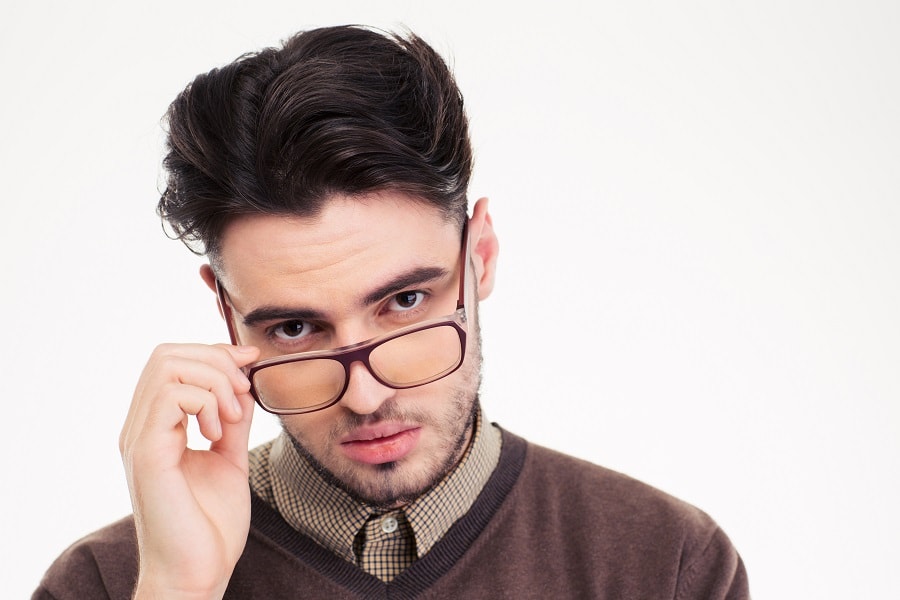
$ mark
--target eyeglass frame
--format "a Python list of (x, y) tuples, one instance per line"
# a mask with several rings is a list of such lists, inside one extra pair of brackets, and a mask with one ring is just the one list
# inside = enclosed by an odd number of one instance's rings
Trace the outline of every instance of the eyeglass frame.
[[(258, 405), (267, 412), (278, 415), (306, 414), (326, 409), (338, 403), (343, 397), (349, 386), (351, 365), (356, 362), (362, 363), (375, 380), (391, 389), (408, 389), (425, 385), (444, 378), (458, 370), (465, 361), (468, 319), (466, 301), (471, 294), (470, 273), (470, 244), (467, 222), (463, 223), (461, 247), (457, 264), (461, 263), (456, 310), (451, 314), (400, 328), (385, 334), (352, 344), (328, 350), (309, 351), (276, 356), (254, 362), (241, 368), (250, 382), (250, 393)], [(417, 383), (401, 385), (385, 381), (372, 367), (368, 358), (376, 348), (394, 339), (429, 329), (449, 325), (458, 333), (460, 345), (460, 358), (453, 368), (431, 379)], [(268, 367), (315, 359), (330, 359), (341, 364), (344, 370), (344, 385), (332, 400), (309, 407), (293, 409), (277, 409), (266, 406), (257, 392), (253, 379), (254, 374)], [(233, 312), (226, 289), (216, 276), (215, 281), (216, 292), (232, 345), (240, 344), (233, 322)]]

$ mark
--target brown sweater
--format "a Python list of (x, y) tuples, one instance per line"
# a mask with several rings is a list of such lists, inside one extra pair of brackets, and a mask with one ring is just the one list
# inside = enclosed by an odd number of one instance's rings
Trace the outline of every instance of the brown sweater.
[[(389, 583), (384, 583), (300, 535), (263, 501), (253, 497), (251, 527), (246, 547), (233, 573), (225, 598), (455, 598), (496, 599), (500, 598), (687, 599), (709, 600), (750, 598), (744, 565), (725, 535), (706, 513), (621, 474), (528, 443), (505, 431), (500, 463), (475, 504), (428, 553)], [(133, 520), (129, 516), (71, 545), (51, 566), (32, 599), (129, 599), (137, 574), (137, 556)]]

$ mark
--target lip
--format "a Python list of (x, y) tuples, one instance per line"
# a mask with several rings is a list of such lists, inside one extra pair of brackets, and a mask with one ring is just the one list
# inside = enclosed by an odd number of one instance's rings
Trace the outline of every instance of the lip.
[(345, 455), (352, 460), (367, 464), (380, 464), (397, 461), (408, 455), (417, 445), (421, 432), (420, 426), (398, 423), (384, 423), (371, 426), (365, 426), (356, 429), (346, 436), (340, 439), (340, 446)]

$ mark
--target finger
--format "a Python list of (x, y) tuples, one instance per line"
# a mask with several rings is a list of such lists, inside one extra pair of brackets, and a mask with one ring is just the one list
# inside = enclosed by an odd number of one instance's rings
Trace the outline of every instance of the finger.
[[(248, 379), (240, 369), (239, 365), (257, 356), (258, 352), (254, 349), (247, 352), (231, 351), (224, 346), (176, 345), (162, 345), (155, 351), (139, 384), (136, 397), (142, 399), (146, 398), (152, 401), (154, 388), (172, 382), (196, 386), (214, 393), (220, 401), (220, 411), (226, 419), (235, 422), (240, 419), (240, 405), (233, 400), (236, 394), (248, 392), (250, 385)], [(232, 357), (232, 353), (239, 357), (237, 363)], [(136, 409), (141, 410), (141, 399)]]
[[(217, 369), (206, 364), (179, 358), (169, 358), (170, 366), (178, 372), (177, 381), (165, 384), (166, 390), (177, 403), (178, 408), (186, 414), (196, 415), (204, 437), (212, 441), (218, 440), (222, 433), (223, 423), (240, 423), (243, 418), (244, 409), (238, 400), (238, 395), (244, 395), (249, 387), (249, 381), (236, 390), (229, 378)], [(162, 427), (169, 426), (169, 421), (182, 417), (176, 413), (164, 413), (166, 416), (162, 420)], [(171, 400), (162, 399), (156, 402), (160, 402), (165, 406), (171, 405)]]
[[(236, 346), (225, 344), (218, 344), (210, 347), (198, 346), (192, 346), (180, 347), (174, 351), (176, 355), (206, 363), (222, 371), (228, 378), (231, 388), (230, 393), (220, 381), (216, 380), (217, 387), (207, 387), (214, 393), (220, 401), (220, 414), (224, 420), (233, 423), (240, 422), (242, 415), (241, 405), (237, 400), (236, 395), (248, 393), (250, 389), (250, 381), (240, 368), (256, 360), (259, 355), (259, 351), (256, 347), (248, 346)], [(189, 372), (182, 378), (182, 382), (205, 387), (203, 378), (195, 379), (194, 375), (200, 375), (203, 370)]]
[[(194, 415), (197, 420), (200, 432), (205, 438), (213, 442), (221, 438), (223, 425), (220, 419), (219, 406), (220, 402), (216, 394), (196, 387), (190, 387), (186, 389), (178, 390), (178, 408), (182, 411), (182, 415)], [(179, 430), (184, 430), (184, 416), (178, 423)]]
[(156, 388), (171, 380), (165, 367), (166, 363), (174, 356), (180, 356), (188, 358), (192, 355), (198, 357), (202, 351), (202, 346), (196, 345), (192, 348), (185, 344), (161, 344), (153, 350), (138, 380), (120, 437), (120, 451), (124, 451), (129, 439), (132, 439), (140, 428), (138, 424), (143, 424), (150, 409), (155, 401), (156, 393)]
[(260, 353), (259, 349), (254, 346), (238, 346), (227, 344), (217, 344), (212, 347), (221, 348), (228, 352), (232, 359), (238, 367), (242, 367), (256, 360)]
[(123, 431), (121, 443), (123, 453), (140, 438), (144, 436), (143, 445), (150, 446), (150, 452), (182, 451), (185, 441), (183, 437), (183, 422), (187, 415), (196, 415), (202, 436), (213, 441), (219, 439), (222, 427), (221, 419), (224, 414), (230, 421), (240, 421), (242, 411), (235, 398), (235, 392), (228, 377), (217, 369), (205, 363), (176, 356), (167, 356), (156, 365), (155, 372), (149, 376), (150, 381), (137, 393), (128, 423)]
[(126, 443), (125, 451), (133, 460), (137, 458), (154, 464), (159, 468), (165, 468), (178, 463), (186, 447), (187, 441), (186, 425), (189, 418), (196, 418), (201, 435), (213, 442), (221, 437), (222, 426), (218, 412), (218, 401), (214, 394), (206, 390), (193, 386), (171, 383), (163, 386), (158, 392), (158, 400), (154, 405), (143, 423), (136, 423)]
[(249, 383), (240, 368), (254, 361), (259, 355), (259, 351), (256, 347), (248, 346), (234, 346), (226, 344), (207, 345), (193, 344), (163, 344), (156, 349), (149, 364), (164, 363), (167, 359), (177, 357), (210, 365), (228, 376), (238, 394), (249, 390)]
[[(250, 384), (240, 367), (252, 362), (259, 354), (258, 348), (250, 347), (240, 347), (223, 344), (212, 346), (193, 344), (162, 344), (154, 350), (138, 382), (119, 440), (120, 451), (124, 452), (128, 440), (141, 431), (155, 405), (159, 402), (158, 393), (161, 387), (173, 382), (195, 386), (213, 393), (218, 400), (219, 408), (217, 412), (226, 421), (237, 422), (241, 420), (242, 409), (234, 396), (248, 392)], [(208, 410), (203, 419), (206, 426), (214, 425)], [(206, 429), (205, 433), (211, 434), (216, 438), (215, 430)]]
[(249, 472), (248, 457), (249, 435), (255, 403), (254, 399), (248, 394), (239, 394), (236, 399), (241, 403), (243, 417), (236, 423), (222, 423), (222, 436), (210, 445), (210, 450), (218, 453), (231, 463), (236, 465), (245, 472)]
[(177, 371), (177, 383), (205, 390), (213, 394), (217, 402), (217, 414), (227, 421), (232, 422), (240, 421), (242, 414), (242, 409), (236, 398), (238, 394), (246, 393), (249, 389), (250, 385), (243, 373), (239, 373), (239, 384), (234, 384), (234, 378), (205, 363), (177, 358), (172, 358), (169, 366)]
[[(249, 393), (252, 385), (244, 372), (240, 369), (258, 359), (260, 352), (258, 348), (251, 346), (238, 346), (221, 344), (217, 346), (226, 350), (231, 356), (234, 363), (238, 368), (237, 377), (232, 376), (232, 382), (234, 395), (232, 399), (233, 404), (231, 408), (235, 410), (227, 412), (228, 422), (240, 424), (245, 419), (248, 426), (252, 418), (253, 400)], [(247, 396), (249, 403), (239, 401), (238, 398), (242, 395)], [(245, 405), (250, 409), (251, 415), (244, 415)]]

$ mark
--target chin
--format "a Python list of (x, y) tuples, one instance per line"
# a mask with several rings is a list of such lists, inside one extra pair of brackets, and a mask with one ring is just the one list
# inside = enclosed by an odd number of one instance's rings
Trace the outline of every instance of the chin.
[[(336, 450), (326, 451), (319, 459), (301, 440), (300, 432), (292, 432), (284, 421), (283, 424), (297, 451), (327, 482), (343, 491), (356, 501), (379, 508), (392, 508), (409, 503), (431, 490), (456, 466), (464, 453), (471, 438), (479, 406), (478, 394), (457, 389), (451, 396), (448, 410), (438, 419), (417, 416), (405, 420), (433, 424), (432, 435), (403, 459), (377, 464), (359, 464), (339, 456)], [(402, 419), (407, 416), (398, 412), (397, 406), (385, 406), (381, 416), (396, 414)], [(342, 430), (337, 430), (327, 437), (331, 440), (338, 439)], [(363, 417), (352, 417), (357, 421)], [(344, 431), (352, 425), (345, 425)]]
[(369, 505), (385, 508), (393, 508), (410, 503), (436, 486), (445, 476), (459, 458), (453, 457), (445, 461), (451, 466), (430, 461), (423, 469), (403, 465), (402, 461), (396, 461), (379, 464), (367, 469), (363, 480), (358, 477), (351, 477), (333, 482), (356, 500)]

